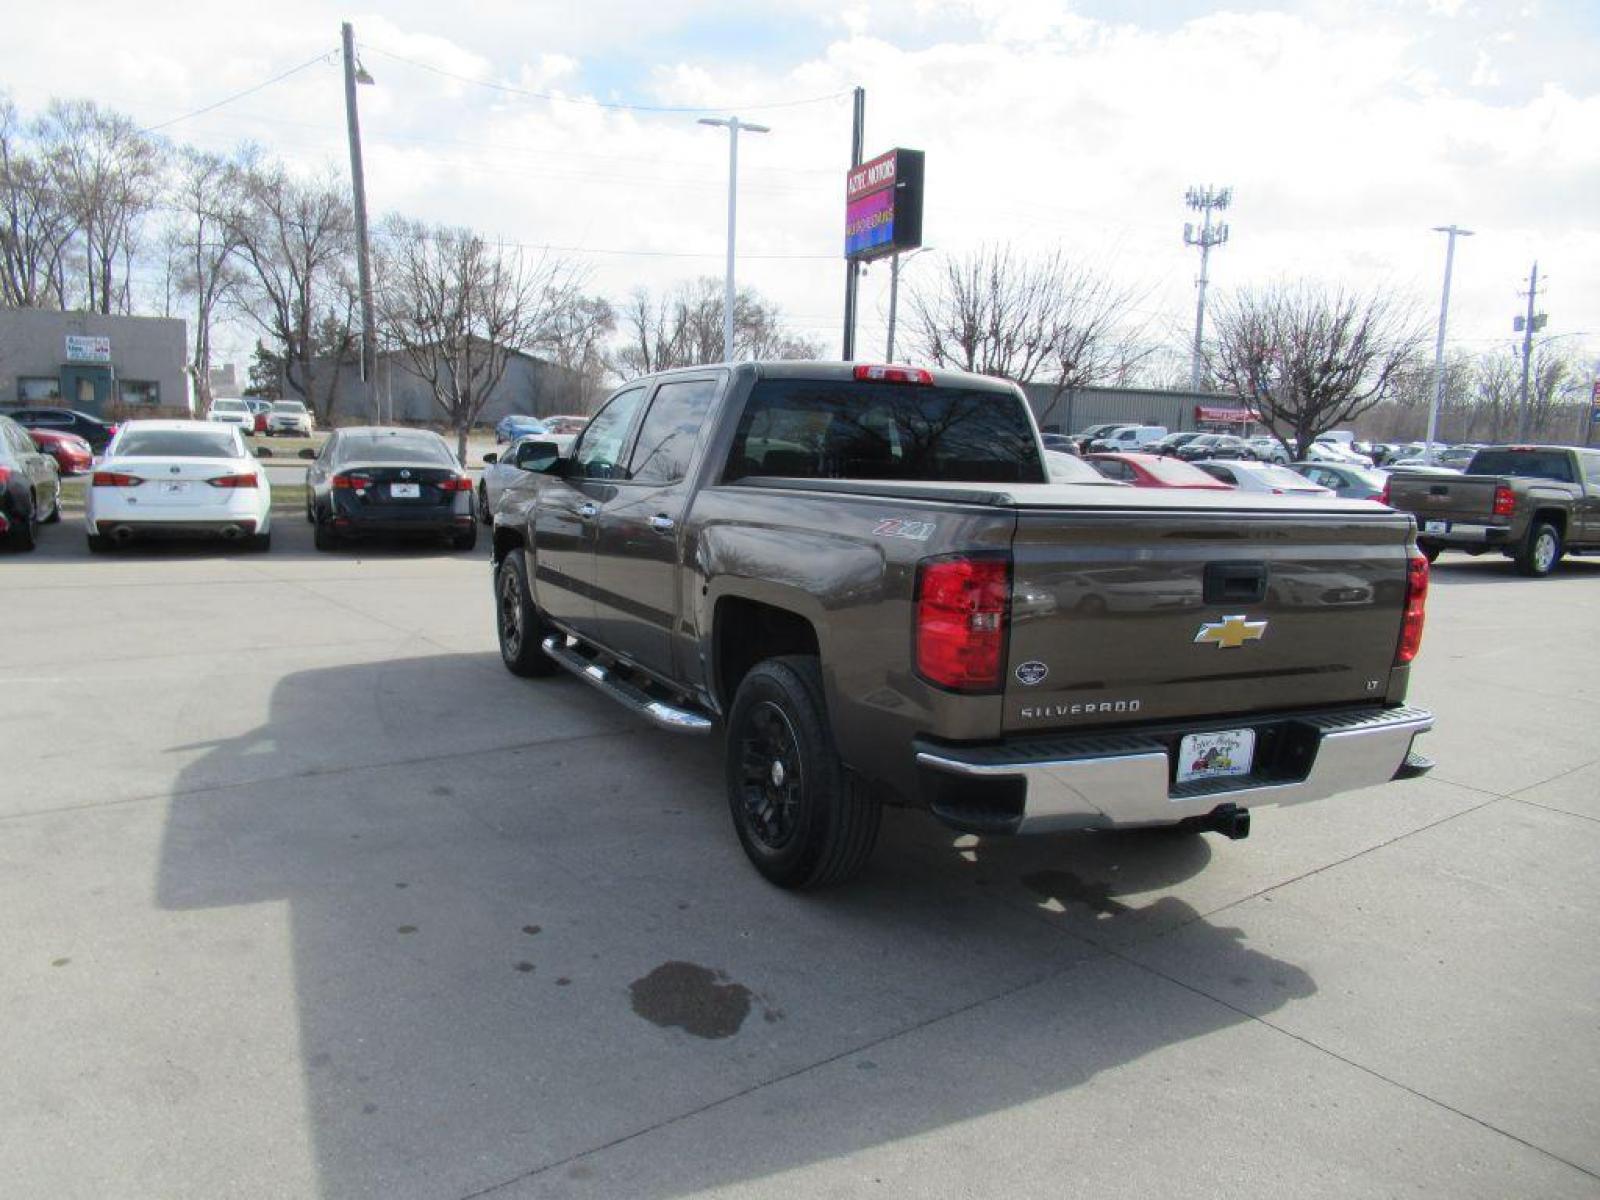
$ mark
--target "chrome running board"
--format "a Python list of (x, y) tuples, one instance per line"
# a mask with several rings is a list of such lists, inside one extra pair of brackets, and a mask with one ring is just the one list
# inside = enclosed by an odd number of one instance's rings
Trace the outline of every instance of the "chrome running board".
[(712, 730), (714, 723), (712, 719), (700, 712), (667, 704), (627, 680), (618, 678), (611, 668), (587, 657), (578, 650), (568, 645), (565, 636), (549, 636), (541, 642), (542, 650), (560, 666), (659, 728), (677, 733), (706, 734)]

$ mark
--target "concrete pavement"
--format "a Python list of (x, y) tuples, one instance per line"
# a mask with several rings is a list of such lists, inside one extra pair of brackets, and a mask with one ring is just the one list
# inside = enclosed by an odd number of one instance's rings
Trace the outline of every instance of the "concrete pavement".
[(1442, 559), (1412, 697), (1441, 718), (1423, 747), (1442, 764), (1431, 778), (1256, 817), (1251, 839), (1085, 836), (986, 844), (895, 813), (866, 879), (824, 896), (791, 896), (764, 885), (739, 854), (720, 789), (720, 744), (652, 733), (573, 680), (517, 681), (498, 665), (484, 556), (401, 549), (318, 556), (302, 523), (282, 521), (270, 556), (181, 547), (89, 560), (74, 526), (48, 528), (40, 552), (0, 559), (0, 913), (0, 1195), (22, 1197), (1063, 1196), (1600, 1196), (1600, 911), (1599, 640), (1600, 562), (1570, 562), (1551, 581), (1520, 580), (1499, 560)]

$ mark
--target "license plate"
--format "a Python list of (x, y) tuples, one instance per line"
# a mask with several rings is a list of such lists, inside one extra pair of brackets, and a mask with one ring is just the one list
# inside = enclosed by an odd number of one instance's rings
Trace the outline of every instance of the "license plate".
[(414, 482), (409, 483), (391, 483), (390, 488), (390, 494), (392, 498), (401, 499), (414, 499), (420, 497), (420, 485)]
[(1449, 521), (1437, 520), (1428, 520), (1424, 522), (1424, 532), (1442, 534), (1449, 532), (1450, 526)]
[(189, 485), (187, 482), (175, 481), (169, 481), (161, 483), (161, 492), (164, 494), (185, 494), (189, 489)]
[(1199, 780), (1248, 774), (1252, 768), (1255, 734), (1251, 728), (1187, 735), (1180, 742), (1175, 781), (1182, 783)]

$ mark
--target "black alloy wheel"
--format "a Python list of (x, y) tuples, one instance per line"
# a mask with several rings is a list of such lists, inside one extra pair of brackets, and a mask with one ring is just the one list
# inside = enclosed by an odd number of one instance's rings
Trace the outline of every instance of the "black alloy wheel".
[(31, 505), (26, 516), (13, 517), (10, 537), (12, 548), (20, 552), (28, 552), (36, 549), (39, 523), (36, 505)]
[(783, 656), (758, 663), (742, 680), (729, 713), (725, 767), (730, 811), (740, 842), (753, 865), (771, 882), (783, 888), (808, 889), (840, 884), (858, 874), (871, 856), (881, 821), (881, 807), (866, 785), (852, 775), (840, 761), (827, 716), (819, 664), (813, 656)]
[(485, 525), (492, 524), (493, 515), (488, 503), (487, 497), (486, 484), (480, 482), (478, 489), (477, 512), (479, 521)]
[(551, 675), (560, 668), (558, 664), (542, 651), (542, 639), (557, 631), (543, 621), (529, 594), (520, 548), (512, 548), (499, 564), (495, 573), (496, 617), (497, 634), (503, 663), (513, 674), (525, 677), (539, 677)]

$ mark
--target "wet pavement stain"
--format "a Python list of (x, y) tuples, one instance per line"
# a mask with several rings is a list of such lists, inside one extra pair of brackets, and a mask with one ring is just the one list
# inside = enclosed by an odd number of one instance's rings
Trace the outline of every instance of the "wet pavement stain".
[(363, 1104), (361, 1110), (364, 1115), (372, 1115), (378, 1112), (378, 1105), (369, 1102)]
[(398, 927), (397, 932), (401, 934), (413, 934), (418, 931), (418, 927), (414, 925), (403, 925)]
[(524, 934), (532, 936), (538, 934), (542, 931), (542, 927), (538, 925), (524, 925), (521, 930)]
[(671, 960), (630, 985), (632, 1008), (637, 1015), (663, 1028), (677, 1027), (696, 1037), (707, 1039), (728, 1038), (738, 1032), (751, 1008), (752, 992), (742, 985), (727, 981), (725, 974), (691, 963)]
[(404, 889), (410, 885), (406, 882), (401, 881), (394, 884), (397, 889)]
[(447, 785), (436, 785), (430, 789), (433, 796), (446, 797), (454, 795), (454, 789)]
[(69, 965), (72, 960), (68, 957), (53, 959), (50, 966), (58, 968)]
[(522, 973), (532, 973), (535, 969), (535, 964), (527, 961), (520, 961), (515, 964), (515, 970)]
[(570, 978), (564, 977), (558, 977), (555, 981), (556, 986), (560, 986), (562, 987), (569, 986), (571, 982)]
[(1021, 876), (1022, 885), (1041, 899), (1080, 903), (1099, 913), (1113, 915), (1129, 912), (1129, 907), (1111, 897), (1109, 883), (1084, 881), (1068, 871), (1048, 869)]

